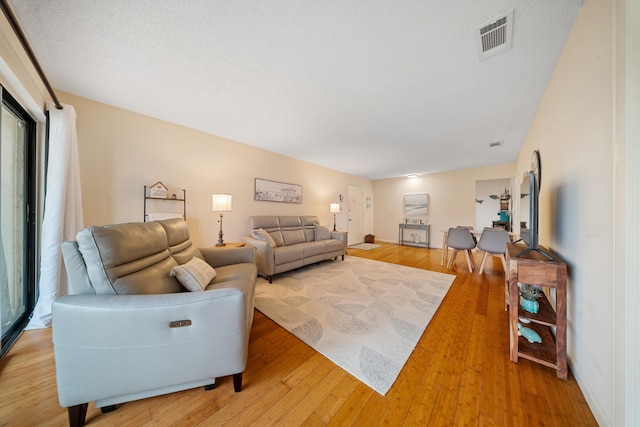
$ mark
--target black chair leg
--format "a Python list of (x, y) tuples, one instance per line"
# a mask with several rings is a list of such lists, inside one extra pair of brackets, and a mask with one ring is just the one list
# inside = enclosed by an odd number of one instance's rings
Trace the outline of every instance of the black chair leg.
[(85, 422), (87, 409), (88, 407), (88, 403), (81, 404), (66, 408), (68, 409), (69, 427), (80, 427), (84, 426)]
[(207, 391), (209, 391), (215, 389), (216, 385), (214, 382), (213, 384), (211, 384), (204, 386), (204, 390)]
[(242, 372), (233, 375), (234, 391), (236, 392), (240, 392), (242, 389)]

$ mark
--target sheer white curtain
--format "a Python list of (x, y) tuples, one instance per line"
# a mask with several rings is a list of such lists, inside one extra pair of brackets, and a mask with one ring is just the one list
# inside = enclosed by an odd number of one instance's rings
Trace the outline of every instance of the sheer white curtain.
[(39, 297), (31, 320), (27, 329), (45, 328), (51, 325), (51, 311), (53, 302), (56, 298), (67, 294), (67, 278), (60, 247), (61, 243), (66, 240), (75, 240), (75, 235), (83, 226), (80, 174), (76, 126), (76, 113), (73, 106), (64, 104), (62, 110), (49, 108), (49, 148), (43, 221), (41, 243), (39, 286)]

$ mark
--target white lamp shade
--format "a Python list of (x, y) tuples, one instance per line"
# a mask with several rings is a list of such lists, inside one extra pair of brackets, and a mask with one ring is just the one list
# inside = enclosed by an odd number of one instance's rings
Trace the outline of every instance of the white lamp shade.
[(232, 195), (230, 194), (218, 193), (220, 194), (212, 194), (212, 211), (217, 212), (228, 212), (232, 211)]
[(333, 213), (339, 213), (340, 211), (340, 204), (336, 203), (332, 203), (331, 205), (330, 203), (330, 212)]

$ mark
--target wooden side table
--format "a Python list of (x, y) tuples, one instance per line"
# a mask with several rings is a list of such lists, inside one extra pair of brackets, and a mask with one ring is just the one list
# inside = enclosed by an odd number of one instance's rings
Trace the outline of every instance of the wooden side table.
[[(538, 252), (532, 251), (520, 257), (516, 256), (526, 248), (522, 245), (507, 243), (506, 263), (508, 267), (507, 276), (509, 311), (510, 346), (510, 360), (517, 363), (519, 356), (541, 364), (556, 369), (558, 378), (566, 380), (568, 373), (566, 350), (567, 324), (566, 291), (567, 265), (554, 254), (551, 260)], [(555, 310), (545, 295), (538, 299), (540, 307), (539, 312), (535, 314), (524, 311), (520, 306), (518, 283), (523, 283), (556, 289), (556, 299)], [(542, 343), (531, 343), (523, 337), (518, 336), (518, 322), (520, 318), (531, 322), (523, 325), (537, 332), (542, 339)], [(552, 254), (548, 249), (539, 246), (545, 253)], [(555, 340), (552, 332), (552, 327), (556, 328)]]
[(223, 246), (210, 246), (213, 248), (233, 248), (244, 247), (246, 243), (242, 242), (225, 242), (225, 245)]

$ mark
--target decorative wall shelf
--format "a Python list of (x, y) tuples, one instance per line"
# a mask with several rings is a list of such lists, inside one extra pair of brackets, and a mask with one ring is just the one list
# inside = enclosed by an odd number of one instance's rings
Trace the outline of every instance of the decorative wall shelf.
[(144, 210), (143, 221), (145, 222), (149, 220), (149, 215), (154, 214), (148, 211), (148, 201), (151, 200), (166, 202), (182, 203), (183, 207), (182, 217), (186, 220), (186, 191), (182, 188), (182, 197), (163, 197), (165, 198), (157, 197), (154, 193), (153, 197), (150, 192), (151, 188), (144, 185)]

